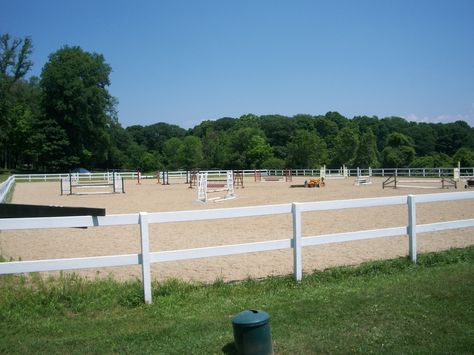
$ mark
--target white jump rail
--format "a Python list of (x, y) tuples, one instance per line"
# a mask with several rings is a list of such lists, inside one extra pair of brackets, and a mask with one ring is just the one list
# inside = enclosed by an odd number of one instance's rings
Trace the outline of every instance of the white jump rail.
[[(357, 199), (298, 203), (218, 209), (170, 212), (148, 213), (144, 212), (133, 214), (111, 215), (99, 217), (88, 216), (41, 218), (0, 219), (0, 231), (7, 230), (82, 227), (92, 227), (140, 224), (141, 253), (134, 254), (43, 260), (6, 262), (0, 263), (0, 274), (6, 274), (66, 270), (117, 266), (142, 265), (142, 279), (144, 291), (144, 299), (147, 304), (152, 302), (150, 263), (173, 261), (283, 249), (293, 248), (294, 277), (298, 281), (302, 279), (302, 247), (369, 239), (408, 235), (409, 255), (412, 261), (416, 263), (416, 234), (453, 229), (474, 227), (474, 219), (440, 222), (420, 225), (416, 225), (416, 204), (450, 201), (469, 200), (474, 199), (474, 192), (445, 193)], [(276, 215), (283, 215), (292, 213), (293, 223), (293, 233), (292, 238), (251, 243), (166, 251), (149, 252), (149, 224), (160, 223), (169, 223)], [(310, 212), (354, 208), (380, 207), (394, 205), (408, 205), (408, 220), (405, 226), (303, 237), (301, 230), (301, 217), (303, 213)]]

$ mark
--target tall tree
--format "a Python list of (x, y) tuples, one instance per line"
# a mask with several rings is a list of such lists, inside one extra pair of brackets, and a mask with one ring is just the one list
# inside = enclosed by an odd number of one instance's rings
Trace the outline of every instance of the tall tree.
[(301, 129), (296, 131), (289, 144), (288, 145), (288, 155), (287, 162), (289, 167), (296, 168), (318, 168), (326, 163), (328, 156), (326, 142), (316, 133)]
[(259, 135), (255, 135), (251, 137), (248, 148), (246, 152), (247, 165), (251, 168), (261, 168), (263, 163), (272, 157), (272, 150), (271, 146), (267, 143), (265, 138)]
[(332, 147), (334, 140), (334, 138), (337, 134), (339, 129), (337, 124), (327, 118), (323, 116), (315, 118), (314, 122), (315, 128), (320, 136), (324, 139), (328, 145), (329, 148), (333, 148)]
[(210, 169), (220, 169), (225, 167), (229, 157), (228, 136), (225, 132), (221, 131), (219, 132), (212, 129), (207, 129), (205, 135), (202, 140), (203, 144), (203, 148), (204, 162), (203, 167)]
[(442, 124), (438, 124), (434, 126), (437, 132), (437, 138), (436, 147), (438, 152), (442, 152), (451, 155), (455, 154), (460, 148), (464, 147), (472, 149), (474, 148), (474, 136), (471, 128), (466, 122), (462, 121), (457, 121), (453, 123)]
[(428, 155), (435, 152), (436, 140), (436, 133), (432, 126), (426, 123), (417, 123), (411, 122), (409, 128), (404, 131), (404, 134), (412, 138), (415, 146), (416, 154), (420, 156)]
[(376, 137), (371, 129), (367, 129), (367, 131), (361, 136), (360, 140), (359, 145), (356, 151), (356, 154), (353, 165), (363, 168), (376, 167), (379, 165), (377, 146)]
[(169, 170), (176, 170), (180, 168), (180, 158), (179, 153), (182, 149), (183, 142), (180, 138), (173, 137), (164, 142), (163, 153), (164, 159), (166, 163), (166, 168)]
[[(5, 168), (14, 167), (10, 153), (10, 149), (12, 145), (11, 138), (19, 124), (24, 126), (25, 120), (27, 118), (28, 104), (23, 104), (19, 106), (19, 97), (12, 93), (12, 89), (23, 79), (33, 65), (32, 61), (29, 58), (32, 52), (32, 42), (30, 38), (16, 39), (11, 38), (9, 33), (0, 35), (0, 154), (0, 160)], [(22, 121), (22, 124), (17, 121)]]
[(336, 168), (344, 165), (348, 166), (352, 166), (354, 161), (356, 152), (358, 148), (359, 142), (359, 135), (357, 131), (348, 127), (342, 128), (334, 139), (334, 148), (331, 161), (331, 166)]
[(71, 47), (65, 46), (49, 56), (49, 60), (42, 69), (40, 85), (43, 91), (42, 104), (45, 119), (53, 119), (66, 134), (68, 143), (66, 149), (67, 155), (81, 164), (88, 166), (95, 166), (104, 163), (107, 159), (107, 150), (109, 142), (107, 129), (113, 115), (115, 102), (107, 90), (111, 68), (100, 54), (83, 51), (80, 47)]
[(229, 146), (230, 154), (227, 168), (240, 169), (260, 167), (260, 164), (265, 160), (271, 157), (271, 148), (268, 144), (263, 131), (255, 127), (243, 127), (232, 130), (229, 136)]
[(203, 150), (201, 141), (199, 138), (192, 136), (188, 136), (183, 139), (181, 146), (178, 151), (180, 166), (180, 168), (183, 168), (187, 170), (190, 170), (201, 165), (203, 158)]
[(411, 164), (415, 157), (415, 151), (413, 142), (411, 138), (401, 133), (393, 132), (387, 138), (384, 150), (382, 151), (383, 161), (383, 167), (407, 167)]
[(38, 166), (41, 170), (51, 172), (62, 172), (70, 166), (78, 165), (79, 161), (77, 157), (71, 156), (66, 153), (69, 143), (66, 133), (58, 124), (56, 121), (43, 119), (37, 122), (37, 130), (34, 136), (34, 145), (42, 148), (37, 150), (37, 158)]
[(142, 145), (151, 151), (155, 151), (162, 152), (164, 142), (170, 138), (176, 137), (177, 138), (183, 138), (186, 134), (186, 130), (177, 126), (162, 122), (161, 122), (147, 126), (133, 125), (125, 128), (132, 137), (136, 143)]
[(453, 158), (453, 162), (456, 166), (459, 161), (462, 167), (473, 167), (474, 165), (474, 151), (470, 149), (466, 148), (461, 148), (454, 154)]

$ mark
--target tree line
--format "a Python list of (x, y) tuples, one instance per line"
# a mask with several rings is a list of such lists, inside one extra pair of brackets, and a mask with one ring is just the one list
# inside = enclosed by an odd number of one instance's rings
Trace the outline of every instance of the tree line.
[(9, 170), (39, 172), (67, 171), (80, 166), (95, 170), (118, 169), (140, 169), (144, 171), (187, 169), (300, 168), (318, 168), (323, 165), (334, 168), (344, 165), (351, 167), (451, 167), (460, 161), (462, 166), (474, 166), (474, 129), (464, 121), (442, 124), (410, 122), (400, 117), (359, 116), (347, 118), (337, 112), (329, 112), (324, 115), (299, 114), (294, 116), (246, 114), (238, 118), (226, 117), (215, 120), (206, 120), (191, 129), (184, 129), (176, 125), (161, 122), (147, 126), (135, 125), (123, 128), (117, 119), (117, 100), (108, 93), (111, 69), (101, 54), (87, 52), (77, 46), (65, 46), (50, 55), (39, 77), (26, 77), (33, 64), (30, 59), (33, 49), (32, 40), (28, 37), (18, 39), (4, 33), (0, 38), (0, 166)]

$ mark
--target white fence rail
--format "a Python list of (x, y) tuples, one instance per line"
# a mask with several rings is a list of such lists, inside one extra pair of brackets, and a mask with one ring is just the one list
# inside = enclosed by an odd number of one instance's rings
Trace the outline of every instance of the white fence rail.
[[(408, 177), (434, 177), (453, 176), (453, 168), (384, 168), (362, 169), (352, 168), (354, 169), (347, 169), (349, 176), (358, 176), (358, 170), (360, 175), (369, 175), (369, 170), (373, 176), (378, 176), (382, 177), (394, 175)], [(39, 181), (58, 181), (64, 177), (68, 177), (68, 173), (59, 173), (57, 174), (20, 174), (14, 175), (17, 181), (26, 181), (30, 182)], [(111, 172), (99, 172), (97, 173), (84, 173), (78, 174), (81, 180), (85, 180), (106, 179)], [(320, 169), (292, 169), (291, 171), (293, 176), (320, 176)], [(285, 176), (285, 169), (261, 169), (260, 171), (263, 176)], [(173, 179), (180, 180), (187, 179), (188, 171), (179, 170), (181, 171), (169, 171), (168, 175), (173, 183)], [(474, 167), (464, 167), (460, 169), (460, 177), (474, 177)], [(138, 171), (120, 171), (120, 175), (126, 179), (138, 179)], [(227, 170), (207, 170), (209, 176), (226, 176)], [(326, 175), (340, 174), (341, 169), (326, 169)], [(255, 170), (248, 169), (243, 171), (244, 176), (254, 176)], [(141, 179), (156, 178), (156, 172), (155, 175), (141, 175)]]
[[(69, 173), (58, 173), (56, 174), (18, 174), (14, 175), (15, 179), (22, 182), (37, 182), (41, 181), (45, 182), (50, 181), (59, 181), (63, 178), (69, 177)], [(113, 170), (108, 172), (84, 173), (74, 173), (75, 176), (78, 176), (81, 181), (91, 180), (106, 180), (113, 174)], [(129, 179), (137, 179), (137, 172), (129, 171), (119, 172), (120, 176)]]
[(8, 179), (0, 184), (0, 203), (4, 203), (10, 191), (13, 187), (15, 183), (15, 178), (14, 176), (10, 176)]
[[(416, 205), (422, 203), (474, 199), (474, 192), (455, 192), (450, 193), (372, 198), (347, 200), (298, 203), (206, 210), (131, 214), (113, 215), (98, 217), (87, 216), (43, 218), (0, 219), (0, 231), (6, 230), (111, 226), (140, 224), (141, 253), (135, 254), (44, 260), (8, 262), (0, 263), (0, 274), (5, 274), (119, 266), (142, 265), (142, 278), (144, 290), (144, 299), (147, 304), (152, 302), (150, 263), (182, 260), (293, 248), (294, 276), (297, 281), (302, 279), (302, 247), (367, 239), (407, 235), (409, 239), (409, 254), (412, 261), (416, 263), (416, 234), (450, 229), (474, 227), (474, 219), (462, 220), (416, 225)], [(149, 249), (149, 224), (222, 219), (287, 214), (291, 213), (293, 221), (293, 235), (288, 239), (190, 249), (152, 252)], [(389, 228), (303, 237), (301, 230), (301, 215), (306, 212), (384, 206), (407, 205), (408, 215), (407, 225)]]

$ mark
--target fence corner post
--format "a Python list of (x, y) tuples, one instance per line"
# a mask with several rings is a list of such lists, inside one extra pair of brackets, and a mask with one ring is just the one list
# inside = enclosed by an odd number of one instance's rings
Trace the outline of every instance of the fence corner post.
[(301, 233), (301, 212), (298, 203), (292, 203), (292, 208), (293, 230), (293, 239), (292, 244), (293, 250), (294, 272), (294, 277), (296, 281), (301, 281), (302, 277), (302, 256)]
[(409, 238), (409, 256), (412, 262), (416, 263), (417, 259), (416, 226), (417, 222), (416, 221), (416, 201), (414, 195), (407, 195), (408, 211), (408, 226), (407, 230)]
[(148, 217), (146, 212), (140, 212), (139, 215), (140, 232), (141, 246), (142, 277), (144, 295), (144, 300), (146, 304), (151, 304), (152, 300), (151, 285), (151, 273), (150, 264), (149, 241), (149, 234)]

